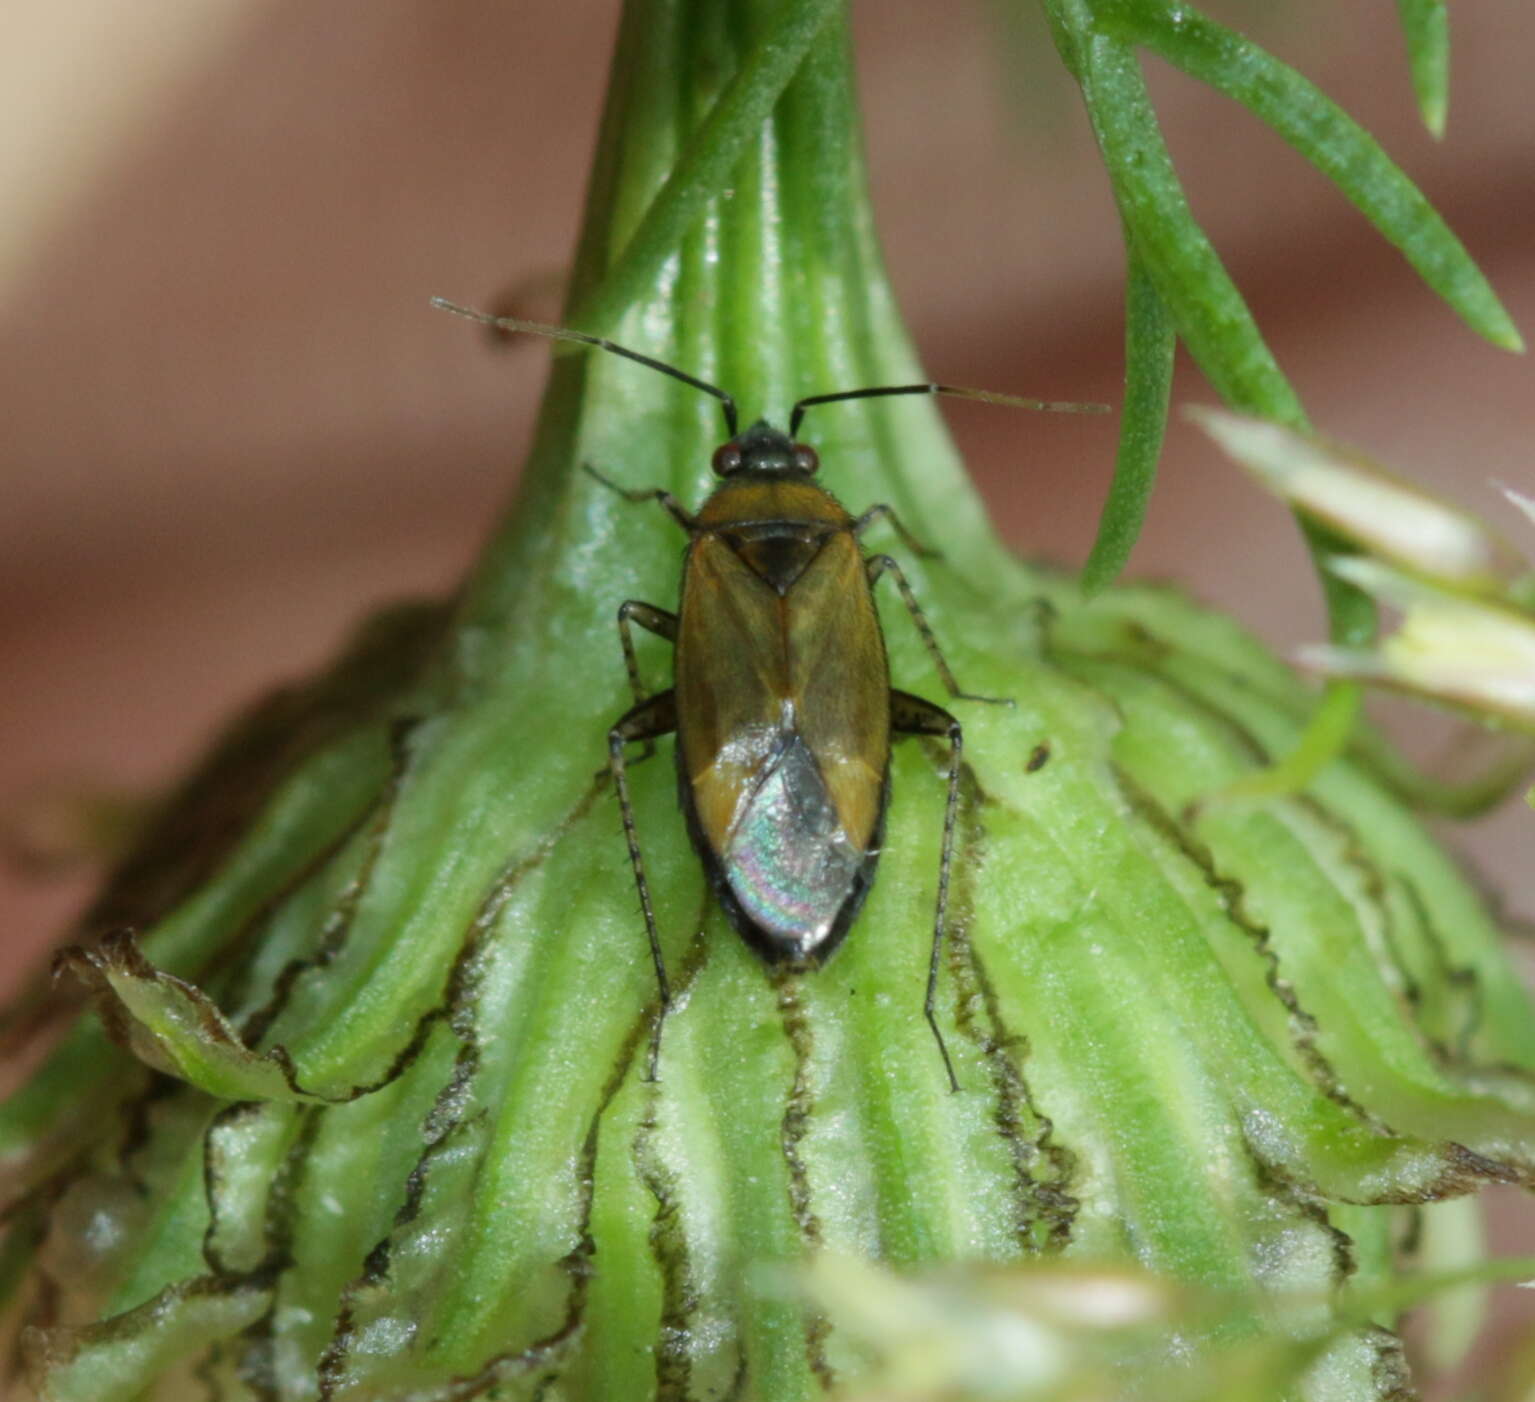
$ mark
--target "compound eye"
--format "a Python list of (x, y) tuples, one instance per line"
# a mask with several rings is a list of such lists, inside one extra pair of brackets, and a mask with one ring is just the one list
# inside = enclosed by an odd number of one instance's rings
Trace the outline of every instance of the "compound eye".
[(732, 442), (727, 442), (715, 450), (712, 459), (712, 468), (717, 475), (726, 476), (740, 469), (743, 459), (740, 449)]
[(793, 462), (795, 470), (808, 474), (813, 474), (818, 470), (819, 460), (815, 450), (805, 445), (794, 444)]

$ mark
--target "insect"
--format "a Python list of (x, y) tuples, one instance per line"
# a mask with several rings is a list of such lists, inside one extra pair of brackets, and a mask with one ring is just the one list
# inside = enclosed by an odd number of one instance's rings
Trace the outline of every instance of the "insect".
[[(924, 552), (889, 506), (878, 503), (854, 518), (817, 480), (816, 450), (794, 438), (807, 409), (831, 402), (898, 395), (945, 394), (1034, 408), (1084, 409), (935, 384), (877, 386), (809, 396), (794, 404), (786, 433), (761, 420), (741, 432), (735, 400), (726, 392), (659, 360), (585, 333), (508, 318), (492, 318), (437, 299), (437, 306), (496, 326), (601, 348), (677, 379), (720, 400), (728, 436), (711, 459), (719, 484), (695, 514), (664, 489), (628, 489), (588, 467), (594, 477), (632, 502), (658, 502), (689, 537), (677, 612), (629, 599), (617, 611), (620, 639), (635, 703), (609, 731), (609, 760), (660, 993), (660, 1014), (653, 1027), (649, 1075), (656, 1078), (660, 1034), (672, 997), (629, 795), (625, 747), (675, 733), (679, 794), (693, 845), (730, 924), (767, 963), (809, 969), (824, 963), (846, 936), (872, 885), (883, 839), (893, 735), (932, 736), (949, 744), (950, 764), (924, 1013), (953, 1090), (959, 1083), (934, 1011), (946, 917), (963, 748), (962, 724), (945, 708), (892, 686), (873, 588), (891, 577), (944, 686), (955, 700), (1011, 704), (961, 690), (898, 562), (887, 554), (864, 555), (860, 538), (871, 524), (885, 518), (911, 550)], [(651, 695), (642, 686), (631, 628), (638, 626), (674, 644), (674, 686)]]

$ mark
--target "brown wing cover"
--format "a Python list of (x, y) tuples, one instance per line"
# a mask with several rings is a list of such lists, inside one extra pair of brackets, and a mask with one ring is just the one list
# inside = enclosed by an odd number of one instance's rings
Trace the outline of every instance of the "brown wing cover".
[(829, 537), (786, 598), (789, 674), (796, 700), (798, 727), (818, 765), (846, 834), (861, 849), (868, 848), (879, 822), (885, 773), (889, 762), (890, 682), (883, 640), (861, 554), (850, 532)]
[(846, 925), (837, 918), (867, 883), (869, 849), (878, 836), (889, 747), (889, 682), (883, 643), (859, 548), (850, 531), (829, 533), (787, 593), (781, 596), (712, 531), (694, 538), (685, 574), (676, 651), (679, 763), (697, 835), (716, 878), (730, 886), (727, 908), (783, 954), (807, 955)]
[(781, 600), (721, 539), (703, 534), (691, 546), (684, 575), (675, 658), (675, 687), (679, 713), (678, 740), (683, 777), (690, 789), (699, 829), (716, 855), (722, 854), (738, 807), (751, 791), (776, 741), (783, 698), (790, 694)]

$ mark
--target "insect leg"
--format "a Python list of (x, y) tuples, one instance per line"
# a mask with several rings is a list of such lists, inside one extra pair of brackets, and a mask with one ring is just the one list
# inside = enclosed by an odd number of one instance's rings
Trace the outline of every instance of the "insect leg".
[(1011, 706), (1015, 703), (1009, 698), (992, 698), (965, 692), (959, 686), (948, 664), (925, 616), (898, 562), (888, 555), (877, 555), (866, 559), (866, 569), (871, 589), (886, 572), (893, 575), (903, 600), (924, 645), (950, 695), (958, 699)]
[(937, 891), (933, 937), (924, 1007), (924, 1014), (936, 1041), (953, 1091), (960, 1088), (948, 1050), (935, 1016), (935, 1001), (942, 943), (946, 927), (948, 895), (963, 746), (961, 724), (949, 712), (921, 698), (896, 690), (891, 690), (892, 727), (897, 733), (935, 736), (947, 739), (950, 745), (951, 757)]
[(641, 682), (630, 626), (631, 622), (675, 644), (678, 621), (676, 615), (638, 600), (628, 600), (619, 606), (617, 617), (627, 672), (637, 704), (646, 700), (647, 695)]
[(889, 503), (876, 503), (855, 519), (851, 530), (856, 539), (875, 521), (882, 517), (888, 520), (907, 549), (920, 558), (931, 559), (941, 559), (941, 552), (931, 547), (924, 546), (911, 534)]
[(596, 480), (630, 502), (637, 503), (653, 500), (661, 504), (664, 508), (683, 529), (691, 533), (696, 528), (694, 518), (683, 508), (679, 500), (671, 493), (663, 489), (640, 489), (628, 488), (608, 477), (589, 463), (583, 463), (583, 469)]
[(624, 745), (631, 741), (648, 741), (676, 730), (676, 710), (674, 692), (668, 689), (638, 704), (623, 716), (609, 731), (609, 763), (620, 805), (625, 835), (645, 923), (658, 986), (659, 1009), (652, 1033), (647, 1079), (654, 1081), (657, 1077), (662, 1026), (671, 1002), (671, 994), (637, 836), (625, 770)]

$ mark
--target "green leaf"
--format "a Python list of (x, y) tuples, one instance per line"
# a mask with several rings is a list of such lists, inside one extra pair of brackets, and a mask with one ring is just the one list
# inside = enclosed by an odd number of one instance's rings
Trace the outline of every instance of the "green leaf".
[(1165, 432), (1177, 337), (1172, 320), (1150, 277), (1132, 251), (1128, 260), (1126, 282), (1126, 387), (1113, 482), (1101, 516), (1097, 536), (1081, 576), (1084, 596), (1091, 597), (1113, 582), (1124, 567), (1141, 530), (1156, 477), (1157, 464)]
[(1522, 350), (1524, 344), (1513, 321), (1464, 248), (1426, 198), (1365, 130), (1305, 78), (1248, 40), (1180, 3), (1174, 10), (1133, 5), (1124, 0), (1104, 0), (1098, 13), (1104, 29), (1124, 40), (1141, 45), (1249, 108), (1334, 182), (1342, 192), (1408, 260), (1426, 282), (1477, 332), (1503, 349)]
[[(1298, 428), (1307, 424), (1300, 402), (1268, 348), (1246, 304), (1190, 209), (1162, 134), (1132, 45), (1100, 32), (1087, 0), (1046, 0), (1057, 48), (1080, 84), (1132, 247), (1173, 315), (1180, 335), (1207, 377), (1228, 404)], [(1324, 561), (1338, 544), (1311, 523), (1301, 525), (1319, 572), (1334, 640), (1361, 642), (1373, 633), (1376, 612), (1366, 595), (1326, 571)]]
[(1117, 39), (1089, 31), (1079, 49), (1084, 96), (1136, 257), (1147, 271), (1177, 324), (1178, 332), (1213, 385), (1226, 401), (1283, 422), (1300, 425), (1305, 419), (1298, 399), (1275, 361), (1248, 308), (1191, 210), (1166, 146), (1132, 45)]
[[(1328, 174), (1472, 326), (1500, 346), (1522, 348), (1518, 331), (1466, 253), (1426, 201), (1367, 134), (1298, 75), (1251, 44), (1180, 5), (1176, 10), (1118, 0), (1045, 0), (1057, 48), (1080, 85), (1132, 243), (1197, 362), (1227, 402), (1299, 428), (1306, 424), (1302, 409), (1210, 243), (1192, 216), (1157, 122), (1132, 46), (1138, 42), (1247, 104)], [(1335, 642), (1361, 644), (1373, 631), (1376, 611), (1359, 591), (1322, 568), (1321, 577)], [(1309, 523), (1304, 531), (1319, 566), (1341, 543)]]
[(1449, 73), (1449, 31), (1448, 10), (1445, 0), (1398, 0), (1398, 9), (1408, 48), (1414, 88), (1425, 125), (1436, 138), (1443, 137), (1447, 116)]
[[(1229, 404), (1296, 427), (1306, 426), (1304, 411), (1215, 250), (1193, 216), (1162, 135), (1134, 50), (1128, 43), (1096, 32), (1080, 0), (1050, 0), (1058, 48), (1079, 80), (1133, 250), (1175, 320), (1177, 331), (1214, 387)], [(1352, 641), (1367, 638), (1373, 630), (1375, 611), (1365, 595), (1328, 573), (1321, 562), (1337, 547), (1330, 537), (1307, 522), (1302, 527), (1318, 567), (1334, 638)]]
[(1258, 801), (1304, 791), (1320, 771), (1346, 751), (1360, 710), (1362, 689), (1356, 684), (1335, 681), (1329, 684), (1296, 745), (1274, 764), (1204, 797), (1196, 805), (1198, 810), (1230, 802)]

